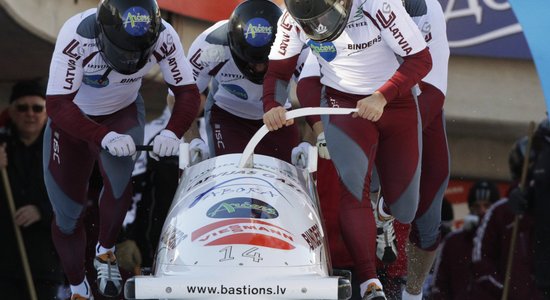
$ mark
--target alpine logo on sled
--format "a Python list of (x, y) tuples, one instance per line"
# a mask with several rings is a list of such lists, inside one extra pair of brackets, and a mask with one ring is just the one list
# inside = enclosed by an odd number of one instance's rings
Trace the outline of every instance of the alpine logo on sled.
[(201, 243), (205, 246), (213, 246), (239, 244), (260, 246), (284, 250), (290, 250), (295, 249), (294, 242), (294, 237), (292, 233), (280, 227), (258, 219), (242, 218), (232, 219), (224, 220), (209, 224), (194, 231), (191, 236), (191, 241)]
[(270, 205), (258, 199), (246, 197), (238, 197), (229, 199), (219, 202), (209, 209), (206, 216), (213, 218), (244, 218), (267, 219), (277, 218), (279, 215), (276, 209)]

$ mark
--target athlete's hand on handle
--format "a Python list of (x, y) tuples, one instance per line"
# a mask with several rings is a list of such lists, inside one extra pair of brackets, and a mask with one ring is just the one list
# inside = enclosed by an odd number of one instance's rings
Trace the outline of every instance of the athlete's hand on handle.
[(352, 115), (354, 118), (358, 116), (373, 122), (377, 122), (381, 117), (384, 111), (384, 107), (388, 103), (382, 93), (377, 91), (369, 96), (358, 101), (357, 106), (358, 112)]
[(130, 135), (122, 134), (112, 131), (105, 135), (101, 142), (102, 148), (108, 150), (111, 155), (120, 157), (123, 156), (130, 156), (136, 154), (136, 147), (134, 141)]
[(157, 160), (160, 157), (173, 156), (178, 155), (179, 151), (179, 146), (181, 141), (171, 130), (164, 129), (154, 138), (153, 143), (153, 151), (149, 153), (151, 157)]
[(300, 144), (292, 149), (291, 156), (291, 161), (293, 165), (303, 168), (306, 168), (308, 164), (310, 149), (313, 146), (306, 142), (301, 142)]
[[(195, 138), (190, 142), (189, 149), (192, 162), (193, 163), (199, 162), (209, 158), (210, 157), (209, 150), (208, 146), (206, 144), (203, 140), (199, 138)], [(192, 159), (196, 157), (196, 160)]]
[(317, 140), (316, 145), (318, 149), (319, 157), (320, 157), (324, 159), (330, 160), (330, 155), (328, 150), (326, 141), (324, 131), (317, 136)]
[(295, 123), (293, 119), (286, 120), (286, 110), (283, 106), (278, 106), (271, 109), (263, 115), (263, 120), (269, 131), (277, 130), (285, 126), (289, 126)]

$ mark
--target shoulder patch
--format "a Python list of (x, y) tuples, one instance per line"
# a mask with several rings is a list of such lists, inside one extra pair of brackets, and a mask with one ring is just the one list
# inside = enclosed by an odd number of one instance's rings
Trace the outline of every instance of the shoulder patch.
[(226, 56), (226, 51), (225, 46), (217, 45), (210, 45), (210, 46), (203, 50), (200, 60), (202, 65), (206, 66), (211, 65), (209, 64), (215, 65), (219, 63), (227, 61), (228, 59)]
[(89, 39), (95, 39), (97, 35), (96, 26), (96, 15), (95, 13), (90, 15), (81, 21), (77, 28), (77, 34), (78, 34), (83, 37)]
[(207, 42), (211, 44), (218, 45), (228, 46), (229, 44), (227, 36), (228, 30), (228, 23), (225, 23), (218, 28), (214, 30), (209, 34), (207, 36), (205, 40)]

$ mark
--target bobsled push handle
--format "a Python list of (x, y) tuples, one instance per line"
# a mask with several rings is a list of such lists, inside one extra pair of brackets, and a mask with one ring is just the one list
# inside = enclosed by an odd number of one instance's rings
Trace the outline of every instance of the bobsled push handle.
[(151, 145), (136, 145), (136, 151), (151, 151), (153, 150), (153, 146)]
[[(292, 119), (305, 116), (314, 115), (344, 115), (353, 113), (358, 111), (356, 108), (340, 108), (318, 107), (307, 107), (293, 110), (286, 112), (286, 120)], [(251, 139), (245, 148), (241, 157), (239, 164), (239, 168), (243, 168), (246, 167), (251, 168), (253, 165), (252, 155), (255, 148), (262, 138), (269, 132), (266, 125), (263, 125), (255, 134)]]

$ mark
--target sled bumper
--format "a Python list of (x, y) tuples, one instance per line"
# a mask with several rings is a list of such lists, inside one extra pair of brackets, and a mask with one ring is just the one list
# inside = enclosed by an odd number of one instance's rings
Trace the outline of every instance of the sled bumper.
[(251, 278), (244, 279), (236, 278), (222, 280), (213, 276), (209, 278), (200, 278), (188, 276), (167, 276), (163, 277), (145, 276), (136, 276), (127, 281), (124, 288), (125, 299), (241, 299), (245, 298), (264, 299), (325, 299), (346, 300), (350, 298), (352, 289), (350, 281), (346, 278), (338, 277), (303, 276), (294, 276), (283, 279), (264, 279), (260, 280)]

